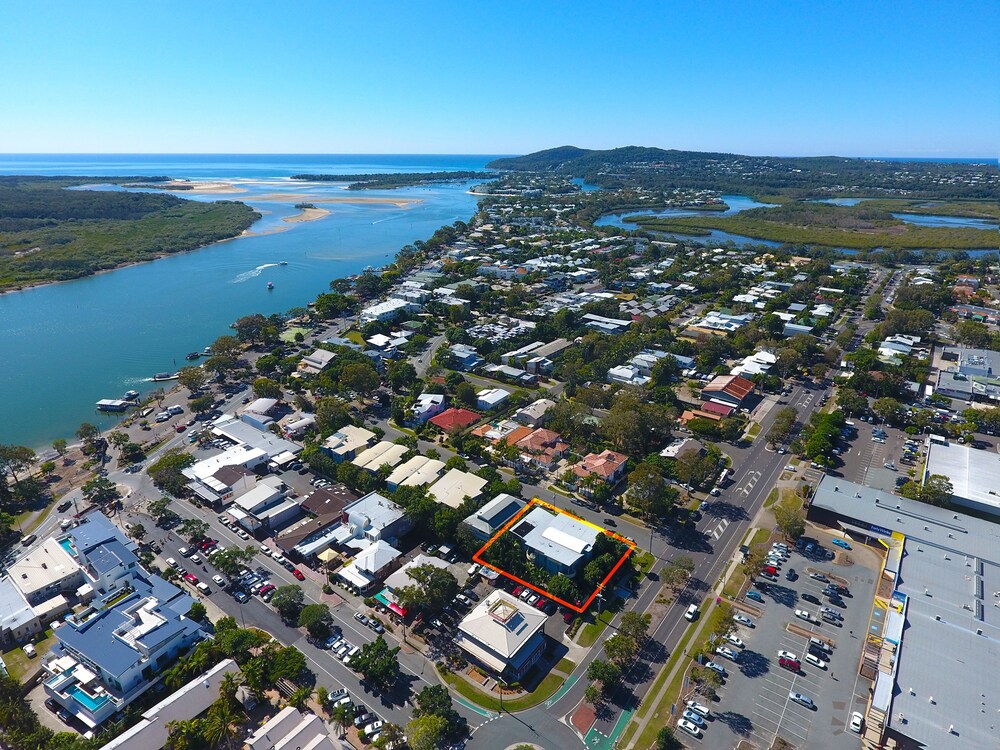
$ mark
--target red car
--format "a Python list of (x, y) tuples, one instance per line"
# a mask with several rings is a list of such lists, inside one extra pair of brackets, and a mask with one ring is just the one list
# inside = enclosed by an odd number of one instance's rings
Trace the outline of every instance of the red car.
[(303, 573), (298, 569), (296, 568), (291, 571), (293, 576), (298, 580), (302, 581), (306, 578)]
[(772, 566), (768, 566), (763, 570), (767, 573), (773, 576), (777, 576), (778, 572), (776, 568)]
[(196, 584), (199, 582), (197, 577), (194, 575), (189, 573), (184, 576), (184, 579), (191, 584)]
[(267, 584), (261, 588), (257, 593), (257, 594), (262, 597), (267, 593), (275, 589), (276, 588), (274, 584)]
[(784, 668), (796, 673), (800, 671), (800, 663), (801, 662), (783, 657), (779, 659), (779, 665)]
[(522, 592), (524, 591), (524, 587), (519, 585), (514, 588), (512, 592), (513, 596), (518, 597), (519, 597)]
[(534, 606), (536, 609), (543, 610), (548, 600), (544, 597), (539, 597), (539, 599), (535, 602)]

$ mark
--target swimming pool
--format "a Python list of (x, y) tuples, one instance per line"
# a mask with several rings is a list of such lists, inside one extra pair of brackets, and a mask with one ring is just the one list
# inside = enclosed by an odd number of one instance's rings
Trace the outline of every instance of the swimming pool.
[(59, 539), (59, 543), (68, 554), (75, 559), (76, 557), (76, 553), (72, 546), (71, 540), (67, 538)]
[(74, 686), (67, 692), (79, 703), (92, 712), (99, 710), (102, 706), (110, 700), (110, 696), (104, 694), (98, 698), (94, 698), (86, 693), (78, 687)]

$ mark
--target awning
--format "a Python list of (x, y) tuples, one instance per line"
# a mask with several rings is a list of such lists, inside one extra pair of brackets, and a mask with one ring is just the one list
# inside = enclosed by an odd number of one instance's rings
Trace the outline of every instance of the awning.
[(337, 576), (360, 589), (364, 589), (371, 585), (372, 579), (364, 573), (358, 569), (356, 563), (352, 563), (342, 568), (337, 572)]
[(318, 560), (322, 562), (327, 563), (340, 557), (339, 556), (338, 553), (331, 549), (329, 549), (322, 552), (317, 555)]
[(400, 617), (405, 617), (407, 611), (390, 599), (389, 599), (384, 590), (376, 594), (374, 598)]

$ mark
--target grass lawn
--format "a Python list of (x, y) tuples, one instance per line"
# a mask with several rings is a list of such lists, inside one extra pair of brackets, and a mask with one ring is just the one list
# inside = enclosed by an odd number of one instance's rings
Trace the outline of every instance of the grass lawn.
[(751, 439), (755, 438), (759, 434), (761, 430), (761, 424), (754, 422), (750, 426), (746, 433), (746, 436)]
[(568, 675), (574, 671), (576, 667), (576, 663), (567, 658), (563, 658), (555, 667), (555, 670), (562, 672)]
[(343, 337), (363, 347), (367, 346), (360, 331), (354, 330), (349, 330)]
[(593, 623), (588, 623), (583, 626), (583, 631), (580, 635), (577, 641), (579, 645), (586, 647), (592, 646), (599, 636), (615, 616), (622, 607), (620, 600), (616, 601), (600, 612)]
[[(504, 700), (503, 707), (505, 711), (514, 712), (524, 710), (535, 706), (543, 702), (553, 695), (564, 683), (565, 677), (561, 675), (550, 673), (541, 682), (534, 692), (514, 699)], [(450, 672), (440, 674), (446, 682), (465, 698), (479, 706), (488, 710), (500, 711), (500, 700), (492, 694), (487, 694), (477, 689), (461, 677)]]
[(643, 552), (638, 554), (633, 565), (636, 571), (636, 577), (640, 579), (646, 575), (652, 567), (655, 562), (655, 558), (649, 552)]
[(42, 657), (54, 646), (57, 641), (51, 629), (45, 631), (43, 640), (34, 644), (38, 655), (30, 658), (25, 654), (21, 646), (17, 646), (2, 654), (2, 658), (10, 675), (19, 682), (24, 683), (27, 676), (37, 669)]
[(283, 342), (289, 343), (294, 341), (296, 333), (300, 333), (304, 336), (308, 335), (309, 329), (302, 327), (293, 327), (281, 333), (279, 337)]

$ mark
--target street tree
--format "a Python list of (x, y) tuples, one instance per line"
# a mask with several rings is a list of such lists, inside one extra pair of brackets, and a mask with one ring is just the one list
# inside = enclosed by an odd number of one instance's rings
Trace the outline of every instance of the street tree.
[(253, 392), (256, 397), (260, 398), (281, 399), (282, 395), (281, 386), (275, 381), (269, 378), (263, 377), (259, 377), (254, 380), (253, 385)]
[(29, 448), (24, 446), (0, 444), (0, 477), (3, 477), (2, 482), (6, 487), (7, 476), (17, 485), (18, 481), (17, 475), (27, 470), (36, 460), (36, 453)]
[(210, 394), (205, 394), (192, 399), (189, 403), (190, 408), (197, 414), (200, 414), (208, 411), (214, 406), (214, 397)]
[(584, 693), (584, 700), (588, 705), (596, 706), (602, 703), (604, 696), (602, 688), (603, 684), (602, 682), (600, 686), (595, 682), (590, 682), (587, 686)]
[(588, 667), (586, 675), (588, 680), (601, 683), (602, 691), (604, 693), (610, 692), (611, 688), (621, 679), (622, 672), (620, 667), (615, 663), (601, 659), (594, 659)]
[(621, 632), (617, 632), (605, 641), (604, 648), (606, 654), (611, 661), (621, 669), (633, 661), (638, 654), (639, 650), (635, 640)]
[(118, 500), (121, 496), (116, 484), (105, 477), (98, 476), (85, 483), (81, 488), (85, 498), (91, 503), (95, 505), (104, 505)]
[(777, 504), (774, 508), (775, 521), (779, 529), (787, 539), (797, 539), (802, 536), (805, 530), (805, 515), (800, 504), (796, 502), (785, 502)]
[(426, 611), (436, 611), (453, 599), (458, 590), (458, 583), (455, 577), (449, 570), (429, 564), (423, 564), (409, 569), (408, 576), (413, 583), (399, 588), (395, 593), (397, 601), (403, 609), (422, 609)]
[(393, 750), (396, 748), (402, 747), (405, 741), (405, 733), (403, 729), (400, 725), (392, 723), (386, 723), (380, 728), (378, 738), (373, 745), (380, 750)]
[(365, 682), (377, 692), (389, 691), (399, 679), (399, 663), (397, 657), (400, 647), (390, 648), (383, 637), (379, 635), (375, 641), (365, 643), (358, 654), (351, 660), (351, 667), (361, 674)]
[(932, 474), (926, 478), (919, 492), (919, 500), (929, 504), (939, 506), (947, 504), (951, 499), (954, 489), (952, 483), (946, 476), (939, 474)]
[(427, 715), (415, 718), (406, 724), (406, 734), (411, 750), (437, 750), (444, 745), (444, 739), (447, 735), (448, 729), (447, 721), (439, 716)]
[(185, 387), (191, 392), (195, 392), (200, 390), (204, 386), (208, 379), (208, 375), (204, 368), (197, 366), (187, 366), (181, 368), (177, 373), (177, 377), (179, 384)]
[(237, 357), (242, 353), (243, 345), (237, 337), (230, 335), (224, 335), (217, 338), (213, 343), (211, 347), (211, 353), (214, 355), (233, 358)]
[(333, 618), (328, 606), (324, 604), (310, 604), (303, 607), (299, 615), (298, 623), (299, 627), (305, 627), (312, 638), (317, 641), (321, 641), (329, 637), (333, 624)]
[(94, 425), (83, 421), (74, 434), (84, 443), (84, 453), (92, 452), (94, 442), (100, 434), (100, 430)]
[(115, 448), (120, 449), (124, 447), (129, 441), (129, 436), (124, 431), (113, 431), (109, 433), (107, 438), (109, 443)]
[(648, 613), (645, 614), (633, 611), (623, 613), (619, 628), (619, 632), (633, 639), (635, 643), (640, 644), (644, 642), (647, 636), (651, 621), (651, 615)]
[(52, 446), (55, 451), (60, 458), (64, 457), (67, 452), (67, 441), (62, 438), (58, 438), (52, 441)]
[(183, 520), (178, 527), (178, 532), (192, 542), (202, 539), (206, 536), (210, 528), (207, 522), (197, 519), (189, 518)]
[(304, 605), (304, 596), (300, 586), (293, 584), (278, 587), (274, 592), (271, 603), (286, 622), (297, 622)]
[(678, 495), (677, 491), (669, 485), (657, 468), (651, 464), (644, 462), (638, 465), (627, 477), (628, 489), (627, 498), (629, 506), (636, 510), (642, 517), (663, 517), (668, 513), (676, 500)]
[(370, 365), (366, 363), (353, 363), (344, 366), (341, 371), (339, 381), (342, 390), (349, 391), (365, 396), (373, 392), (381, 384), (377, 371)]

